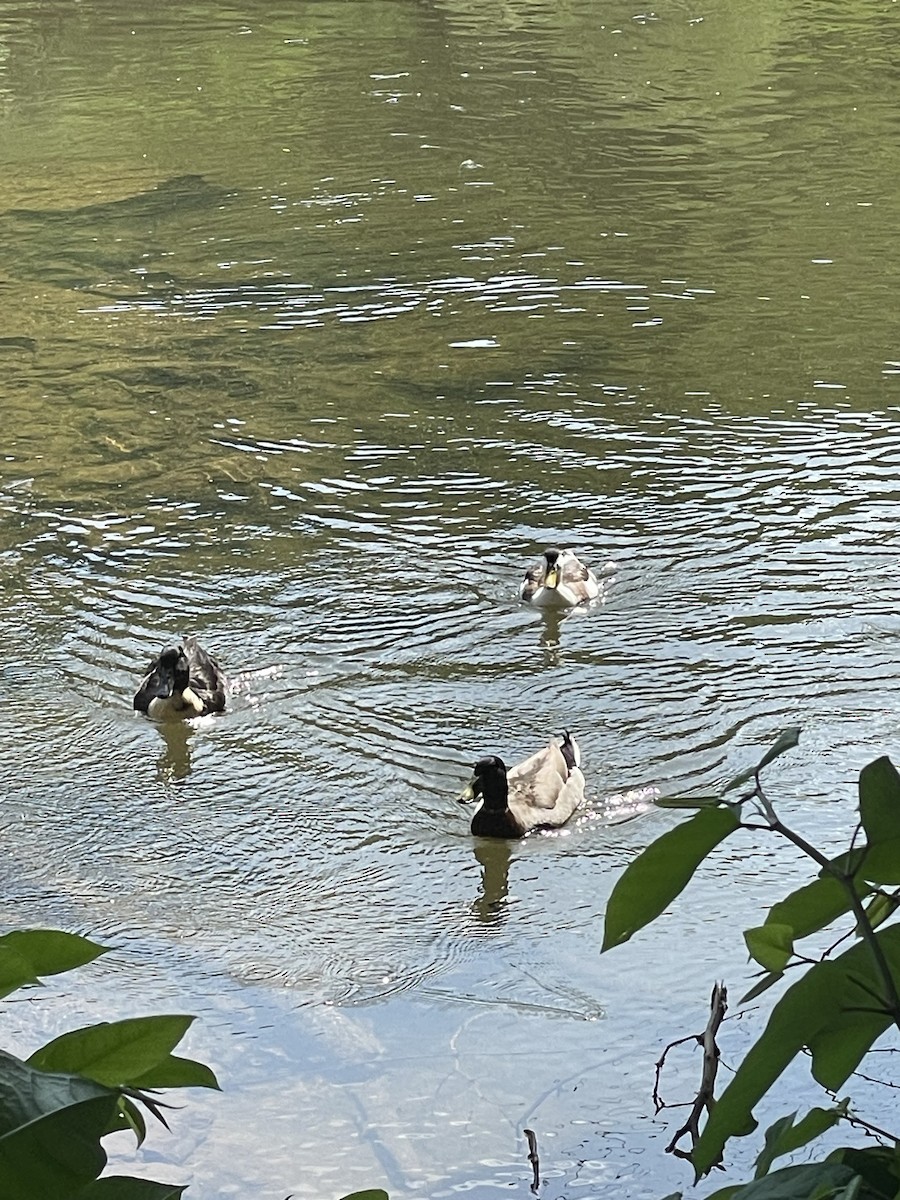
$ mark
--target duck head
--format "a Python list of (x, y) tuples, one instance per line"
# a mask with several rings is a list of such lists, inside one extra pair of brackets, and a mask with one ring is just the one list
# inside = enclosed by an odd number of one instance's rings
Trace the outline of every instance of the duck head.
[(507, 807), (508, 793), (507, 772), (503, 760), (492, 754), (481, 759), (474, 765), (472, 778), (460, 797), (460, 801), (464, 803), (482, 798), (485, 807), (489, 809), (503, 810)]
[(550, 589), (556, 589), (560, 580), (560, 573), (559, 560), (560, 552), (558, 548), (554, 547), (550, 547), (545, 550), (544, 555), (546, 562), (546, 569), (543, 586)]
[(150, 703), (153, 699), (165, 700), (180, 697), (189, 686), (190, 680), (190, 671), (188, 659), (182, 647), (171, 647), (162, 652), (157, 661), (155, 670), (147, 682)]

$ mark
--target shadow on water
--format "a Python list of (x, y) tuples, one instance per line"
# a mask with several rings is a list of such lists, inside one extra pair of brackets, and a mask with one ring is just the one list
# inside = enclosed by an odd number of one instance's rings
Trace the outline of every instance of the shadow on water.
[(198, 175), (188, 174), (164, 181), (152, 188), (118, 200), (90, 204), (71, 209), (11, 209), (0, 215), (0, 246), (10, 274), (80, 290), (91, 289), (110, 273), (127, 273), (132, 286), (134, 273), (140, 270), (142, 283), (149, 287), (159, 282), (175, 288), (176, 282), (167, 272), (164, 279), (151, 278), (146, 275), (148, 228), (153, 236), (159, 237), (158, 224), (170, 220), (182, 223), (189, 214), (205, 214), (221, 208), (234, 194)]

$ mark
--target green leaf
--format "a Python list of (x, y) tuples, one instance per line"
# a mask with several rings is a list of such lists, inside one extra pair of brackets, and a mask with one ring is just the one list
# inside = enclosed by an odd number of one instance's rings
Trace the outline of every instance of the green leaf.
[(53, 930), (12, 931), (0, 937), (0, 998), (22, 986), (38, 982), (40, 976), (61, 973), (85, 964), (107, 952), (107, 948), (80, 936)]
[(723, 803), (722, 797), (718, 795), (706, 795), (702, 796), (660, 796), (654, 802), (657, 807), (666, 808), (681, 808), (695, 809), (717, 807)]
[(757, 998), (772, 986), (783, 978), (783, 972), (770, 972), (765, 975), (744, 995), (740, 999), (739, 1004), (742, 1005), (746, 1004)]
[(795, 1126), (794, 1121), (796, 1113), (789, 1114), (770, 1126), (765, 1135), (765, 1146), (757, 1159), (755, 1177), (759, 1178), (765, 1175), (776, 1158), (793, 1152), (825, 1132), (846, 1117), (849, 1100), (845, 1099), (832, 1109), (815, 1108), (811, 1110)]
[(113, 1087), (129, 1086), (161, 1065), (194, 1020), (193, 1016), (175, 1015), (161, 1015), (128, 1019), (111, 1023), (101, 1023), (61, 1035), (39, 1050), (28, 1059), (29, 1064), (39, 1069), (73, 1072)]
[[(725, 1143), (733, 1136), (742, 1136), (756, 1128), (752, 1110), (796, 1055), (808, 1046), (812, 1056), (812, 1074), (819, 1083), (833, 1091), (842, 1085), (878, 1036), (892, 1023), (888, 1014), (874, 1010), (876, 1002), (870, 992), (881, 993), (882, 986), (868, 946), (860, 941), (837, 958), (817, 963), (786, 991), (774, 1006), (765, 1029), (746, 1055), (713, 1109), (690, 1158), (699, 1177), (719, 1163)], [(892, 925), (876, 934), (891, 971), (900, 978), (900, 926)]]
[(371, 1189), (369, 1190), (358, 1191), (341, 1198), (341, 1200), (389, 1200), (388, 1193), (380, 1189)]
[(193, 1060), (170, 1055), (144, 1074), (130, 1081), (130, 1086), (140, 1089), (152, 1089), (182, 1087), (204, 1087), (220, 1090), (216, 1077), (212, 1070), (204, 1064)]
[(751, 957), (770, 973), (782, 973), (793, 954), (793, 930), (790, 925), (770, 923), (767, 921), (765, 925), (744, 931), (744, 939)]
[(116, 1095), (110, 1092), (57, 1109), (0, 1137), (0, 1179), (3, 1185), (3, 1200), (56, 1200), (73, 1195), (97, 1177), (106, 1165), (107, 1157), (100, 1140), (116, 1105)]
[[(824, 1192), (817, 1190), (812, 1200), (860, 1200), (863, 1184), (862, 1176), (854, 1176), (847, 1184), (838, 1191), (833, 1190)], [(893, 1197), (884, 1197), (880, 1200), (897, 1200)], [(872, 1196), (867, 1196), (865, 1200), (874, 1200)]]
[(108, 1097), (117, 1100), (117, 1093), (79, 1075), (53, 1074), (35, 1070), (25, 1062), (0, 1050), (0, 1138), (48, 1114), (95, 1098)]
[[(785, 925), (792, 927), (795, 940), (799, 940), (827, 927), (851, 908), (850, 892), (834, 875), (824, 874), (817, 879), (793, 892), (783, 900), (773, 905), (766, 919), (766, 924)], [(860, 880), (856, 888), (862, 896), (872, 890)]]
[(883, 1197), (887, 1200), (896, 1200), (900, 1183), (900, 1158), (895, 1147), (871, 1146), (863, 1149), (854, 1147), (842, 1147), (830, 1154), (827, 1161), (839, 1163), (852, 1169), (862, 1180), (866, 1187), (865, 1197)]
[(108, 1176), (96, 1180), (82, 1191), (78, 1193), (77, 1200), (179, 1200), (187, 1186), (160, 1183), (145, 1179), (123, 1176)]
[(846, 1188), (859, 1178), (850, 1167), (840, 1163), (823, 1162), (784, 1168), (732, 1190), (725, 1189), (710, 1196), (706, 1200), (714, 1200), (718, 1197), (730, 1196), (732, 1200), (836, 1200), (839, 1194), (843, 1195)]
[(779, 736), (771, 748), (763, 755), (757, 767), (757, 772), (761, 771), (774, 760), (789, 750), (794, 748), (798, 745), (801, 731), (801, 726), (787, 727)]
[(685, 887), (700, 863), (714, 848), (739, 826), (739, 818), (729, 806), (703, 810), (670, 830), (654, 841), (627, 867), (614, 886), (606, 911), (603, 951), (624, 943), (637, 931), (660, 915)]
[[(900, 895), (892, 894), (877, 893), (865, 908), (866, 917), (872, 929), (876, 929), (893, 915), (900, 905)], [(856, 930), (857, 935), (861, 936), (860, 926), (858, 924)]]
[(859, 808), (861, 821), (870, 846), (893, 840), (900, 839), (900, 776), (887, 756), (883, 756), (864, 766), (859, 777)]
[(861, 862), (857, 869), (858, 878), (872, 883), (894, 885), (900, 884), (900, 837), (879, 842), (876, 846), (864, 848)]
[(134, 1133), (137, 1147), (142, 1145), (146, 1137), (146, 1124), (142, 1113), (132, 1098), (123, 1095), (120, 1098), (118, 1118), (116, 1124), (117, 1129), (129, 1128)]
[(726, 792), (731, 791), (755, 778), (763, 769), (778, 757), (798, 744), (801, 731), (800, 727), (789, 727), (781, 733), (774, 744), (762, 757), (754, 767), (744, 770), (730, 780), (722, 791)]

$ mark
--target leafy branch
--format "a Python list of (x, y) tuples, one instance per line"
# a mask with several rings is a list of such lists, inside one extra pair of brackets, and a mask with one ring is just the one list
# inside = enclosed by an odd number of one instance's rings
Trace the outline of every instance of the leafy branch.
[[(626, 869), (613, 890), (606, 914), (603, 951), (621, 944), (658, 917), (675, 901), (707, 856), (737, 830), (762, 831), (782, 837), (811, 860), (817, 876), (771, 907), (764, 925), (744, 932), (746, 946), (764, 974), (743, 1000), (754, 999), (791, 971), (803, 970), (772, 1007), (766, 1027), (717, 1101), (711, 1101), (707, 1069), (689, 1122), (668, 1148), (691, 1159), (697, 1178), (721, 1163), (727, 1140), (754, 1131), (753, 1109), (798, 1053), (809, 1052), (813, 1077), (832, 1092), (840, 1088), (881, 1034), (892, 1025), (900, 1030), (900, 925), (888, 923), (900, 904), (900, 777), (888, 758), (880, 757), (861, 771), (859, 783), (859, 817), (845, 853), (831, 858), (783, 821), (762, 785), (761, 773), (798, 742), (799, 730), (787, 729), (754, 766), (732, 779), (719, 796), (665, 799), (664, 807), (697, 809), (694, 815), (659, 837)], [(839, 1120), (850, 1118), (845, 1100), (829, 1110), (816, 1109), (795, 1126), (793, 1114), (768, 1131), (757, 1174), (765, 1174), (774, 1156), (797, 1148)], [(854, 926), (820, 957), (798, 951), (796, 945), (849, 915)], [(827, 1171), (810, 1177), (812, 1190), (855, 1177), (860, 1162), (845, 1157), (838, 1172), (829, 1159)], [(692, 1146), (689, 1156), (675, 1147), (682, 1134), (691, 1134)], [(900, 1158), (891, 1178), (900, 1192)], [(849, 937), (853, 943), (834, 957), (830, 956)], [(745, 1194), (732, 1188), (728, 1196)]]

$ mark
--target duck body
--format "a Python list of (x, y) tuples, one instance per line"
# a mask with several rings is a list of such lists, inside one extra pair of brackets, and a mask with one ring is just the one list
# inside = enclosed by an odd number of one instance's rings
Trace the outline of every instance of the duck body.
[(482, 802), (472, 819), (471, 832), (477, 837), (520, 838), (535, 828), (559, 827), (566, 823), (583, 802), (585, 781), (580, 766), (580, 748), (567, 730), (560, 741), (554, 738), (547, 746), (507, 771), (502, 759), (492, 754), (475, 763), (473, 778), (461, 797), (463, 801), (480, 797)]
[(540, 607), (572, 607), (589, 602), (600, 595), (600, 586), (594, 573), (578, 559), (572, 550), (549, 547), (544, 553), (543, 559), (528, 568), (520, 588), (520, 599)]
[(134, 698), (134, 709), (158, 720), (180, 720), (223, 711), (226, 703), (226, 679), (217, 661), (202, 648), (194, 636), (183, 637), (182, 645), (166, 648), (151, 664)]

